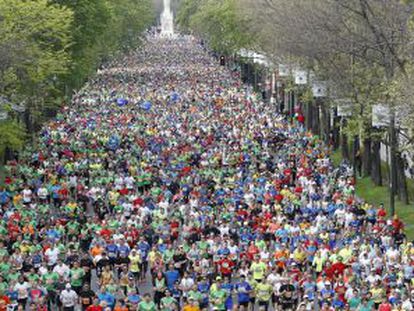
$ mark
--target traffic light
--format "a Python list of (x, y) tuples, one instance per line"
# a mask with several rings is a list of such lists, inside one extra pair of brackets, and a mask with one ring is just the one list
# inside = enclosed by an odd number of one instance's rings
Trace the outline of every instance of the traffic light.
[(225, 56), (221, 55), (223, 56), (220, 56), (220, 64), (221, 66), (225, 66)]

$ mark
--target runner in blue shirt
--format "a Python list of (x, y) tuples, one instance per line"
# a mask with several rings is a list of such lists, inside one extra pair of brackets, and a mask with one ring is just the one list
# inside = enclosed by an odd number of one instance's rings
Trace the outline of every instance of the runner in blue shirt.
[(111, 241), (107, 244), (106, 249), (106, 251), (110, 260), (111, 264), (114, 265), (116, 261), (118, 254), (118, 246), (112, 241)]
[(166, 283), (169, 290), (172, 291), (174, 287), (175, 282), (179, 280), (180, 276), (179, 271), (175, 269), (173, 264), (169, 264), (169, 268), (165, 273)]
[(226, 310), (233, 310), (233, 302), (232, 293), (233, 295), (234, 286), (231, 282), (229, 278), (230, 277), (225, 277), (224, 280), (223, 284), (220, 287), (226, 291), (228, 295), (226, 299), (225, 304)]
[(251, 285), (246, 281), (246, 277), (243, 275), (241, 275), (240, 280), (237, 284), (236, 282), (235, 288), (237, 293), (238, 304), (242, 311), (243, 310), (248, 310), (249, 303), (251, 299), (250, 297), (250, 293), (252, 289)]
[(210, 284), (207, 279), (207, 277), (203, 276), (201, 281), (199, 281), (197, 285), (198, 291), (202, 293), (203, 297), (203, 299), (201, 303), (200, 304), (200, 309), (202, 309), (202, 310), (208, 307), (209, 301), (209, 296)]
[(102, 302), (106, 302), (108, 307), (109, 307), (112, 309), (115, 305), (116, 299), (114, 295), (109, 292), (110, 291), (105, 290), (105, 292), (100, 293), (98, 296), (99, 301), (102, 303)]

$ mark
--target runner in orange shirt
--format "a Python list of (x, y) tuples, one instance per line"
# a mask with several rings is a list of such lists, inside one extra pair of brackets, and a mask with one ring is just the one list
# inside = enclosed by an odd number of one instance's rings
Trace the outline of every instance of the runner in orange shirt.
[(184, 305), (183, 310), (184, 311), (200, 311), (200, 308), (196, 303), (193, 298), (189, 298), (186, 304)]

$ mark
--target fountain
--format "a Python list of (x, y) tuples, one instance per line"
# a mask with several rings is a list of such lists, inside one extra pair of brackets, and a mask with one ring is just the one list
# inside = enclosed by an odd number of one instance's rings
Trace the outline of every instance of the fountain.
[(164, 0), (164, 7), (163, 11), (161, 15), (161, 36), (169, 37), (174, 35), (173, 14), (171, 10), (171, 0)]

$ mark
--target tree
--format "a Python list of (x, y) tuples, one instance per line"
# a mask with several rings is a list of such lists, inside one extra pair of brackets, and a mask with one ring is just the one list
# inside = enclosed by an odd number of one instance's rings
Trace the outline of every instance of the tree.
[[(276, 55), (285, 60), (293, 57), (300, 60), (313, 70), (317, 76), (324, 77), (336, 93), (351, 99), (354, 104), (354, 113), (352, 118), (348, 119), (347, 126), (342, 129), (353, 142), (354, 152), (364, 147), (371, 148), (370, 152), (363, 152), (364, 156), (379, 159), (378, 149), (376, 141), (372, 145), (369, 140), (383, 137), (382, 142), (390, 145), (390, 206), (393, 214), (394, 195), (398, 194), (406, 200), (407, 196), (399, 140), (399, 126), (395, 121), (395, 112), (403, 108), (400, 102), (401, 92), (395, 92), (397, 83), (401, 83), (398, 77), (406, 76), (408, 64), (412, 63), (412, 31), (410, 25), (413, 12), (412, 4), (406, 1), (368, 0), (346, 0), (342, 1), (328, 0), (303, 1), (295, 0), (242, 0), (244, 6), (255, 18), (251, 28), (255, 27), (259, 33), (258, 38), (263, 40), (258, 44), (270, 55)], [(376, 130), (372, 129), (370, 115), (372, 104), (383, 103), (389, 107), (391, 116), (388, 129)], [(270, 46), (263, 38), (275, 38)], [(378, 169), (366, 170), (378, 173)]]
[[(154, 12), (151, 0), (0, 0), (0, 93), (16, 103), (26, 102), (26, 109), (22, 116), (17, 116), (1, 125), (11, 129), (8, 138), (0, 141), (0, 154), (6, 145), (15, 148), (21, 145), (15, 142), (23, 139), (16, 127), (23, 129), (19, 120), (23, 120), (29, 133), (35, 133), (45, 119), (54, 115), (65, 100), (69, 101), (72, 90), (80, 87), (93, 74), (100, 65), (117, 54), (135, 46), (139, 41), (140, 35), (154, 20)], [(12, 139), (14, 134), (16, 139)]]
[[(34, 131), (34, 114), (42, 111), (44, 105), (48, 100), (48, 94), (52, 92), (54, 88), (53, 82), (56, 75), (65, 74), (68, 70), (70, 63), (69, 49), (72, 42), (71, 30), (73, 18), (72, 11), (57, 4), (51, 4), (46, 0), (27, 1), (15, 0), (0, 0), (0, 56), (2, 60), (0, 67), (0, 92), (10, 98), (16, 98), (20, 101), (26, 101), (24, 117), (26, 128), (30, 133)], [(15, 149), (20, 147), (24, 138), (22, 125), (15, 120), (8, 120), (1, 123), (2, 137), (0, 141), (0, 153), (4, 152), (6, 147)]]
[(250, 32), (248, 27), (247, 16), (241, 11), (237, 0), (204, 0), (200, 1), (190, 0), (185, 0), (180, 8), (178, 16), (178, 20), (181, 26), (192, 30), (207, 40), (209, 45), (213, 50), (230, 55), (238, 51), (242, 48), (247, 48), (253, 44), (253, 36)]
[(203, 1), (186, 0), (182, 0), (184, 1), (180, 4), (178, 13), (177, 18), (177, 22), (183, 31), (190, 31), (191, 29), (190, 25), (190, 21), (193, 15), (195, 15), (199, 10)]
[(79, 0), (75, 1), (69, 0), (55, 0), (53, 1), (69, 8), (74, 11), (74, 21), (72, 30), (74, 37), (74, 43), (71, 49), (71, 55), (73, 60), (71, 70), (62, 82), (68, 84), (68, 90), (79, 88), (86, 80), (91, 75), (95, 72), (98, 66), (114, 57), (119, 52), (135, 46), (141, 33), (153, 23), (154, 19), (154, 9), (150, 0)]
[(25, 140), (26, 135), (24, 130), (16, 121), (10, 120), (5, 121), (0, 121), (0, 155), (4, 155), (7, 148), (14, 150), (19, 150), (23, 147)]
[(0, 65), (0, 90), (6, 94), (18, 91), (31, 95), (33, 88), (55, 75), (66, 73), (70, 63), (68, 50), (71, 44), (71, 28), (73, 17), (72, 12), (68, 9), (55, 4), (51, 4), (46, 0), (27, 1), (11, 0), (0, 0), (0, 50), (7, 60)]

